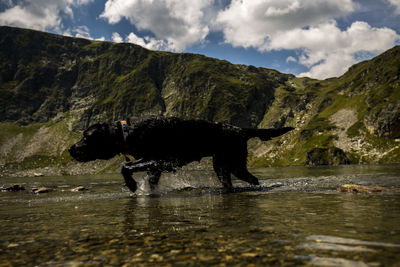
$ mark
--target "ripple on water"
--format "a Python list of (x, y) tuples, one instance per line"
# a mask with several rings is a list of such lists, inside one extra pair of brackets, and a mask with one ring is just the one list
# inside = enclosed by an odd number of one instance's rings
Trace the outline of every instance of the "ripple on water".
[[(380, 248), (400, 248), (400, 245), (396, 244), (370, 241), (366, 241), (355, 239), (332, 236), (320, 235), (311, 235), (306, 237), (306, 240), (315, 242), (305, 242), (299, 245), (298, 248), (303, 249), (320, 251), (319, 250), (325, 251), (342, 252), (349, 252), (354, 255), (358, 255), (360, 253), (377, 253), (377, 250), (369, 247)], [(314, 253), (308, 256), (300, 255), (296, 256), (296, 258), (301, 260), (310, 262), (311, 264), (323, 266), (370, 266), (370, 264), (367, 264), (361, 261), (345, 259), (340, 257), (336, 258), (330, 257), (321, 257), (313, 255)]]
[(340, 267), (344, 266), (359, 267), (366, 267), (371, 266), (361, 261), (350, 260), (341, 258), (320, 257), (314, 256), (296, 256), (296, 260), (297, 259), (305, 261), (309, 261), (312, 264), (320, 266), (336, 266)]
[(311, 240), (311, 241), (328, 243), (337, 244), (358, 245), (366, 246), (381, 247), (385, 247), (400, 248), (400, 244), (394, 244), (381, 242), (365, 241), (354, 239), (338, 237), (333, 236), (317, 235), (311, 235), (306, 238), (307, 240)]

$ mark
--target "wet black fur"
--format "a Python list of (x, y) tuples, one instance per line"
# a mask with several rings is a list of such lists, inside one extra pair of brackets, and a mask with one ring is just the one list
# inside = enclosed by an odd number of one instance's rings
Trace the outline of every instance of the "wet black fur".
[(147, 171), (150, 185), (152, 189), (156, 186), (163, 171), (173, 171), (193, 161), (200, 161), (202, 157), (213, 156), (213, 168), (224, 187), (232, 190), (231, 174), (253, 185), (259, 185), (258, 179), (248, 172), (246, 164), (247, 160), (247, 139), (254, 137), (258, 137), (265, 141), (294, 129), (289, 127), (278, 129), (250, 129), (237, 127), (227, 124), (217, 123), (201, 120), (185, 120), (173, 117), (153, 117), (133, 122), (128, 128), (129, 134), (125, 142), (122, 134), (122, 130), (119, 122), (98, 124), (91, 126), (85, 131), (81, 140), (70, 148), (70, 153), (76, 160), (84, 162), (99, 159), (108, 159), (120, 153), (126, 153), (138, 160), (131, 162), (124, 163), (121, 171), (128, 187), (133, 193), (137, 188), (136, 182), (132, 178), (133, 172)]

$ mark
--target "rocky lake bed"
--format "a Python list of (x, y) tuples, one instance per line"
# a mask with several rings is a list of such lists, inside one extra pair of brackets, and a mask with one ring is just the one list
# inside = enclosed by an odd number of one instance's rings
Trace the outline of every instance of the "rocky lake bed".
[[(225, 193), (211, 170), (185, 170), (163, 175), (158, 188), (155, 192), (150, 192), (142, 172), (134, 176), (140, 187), (134, 195), (124, 188), (122, 177), (118, 174), (23, 177), (3, 177), (0, 181), (0, 187), (17, 189), (0, 191), (0, 264), (16, 266), (37, 265), (43, 266), (54, 265), (101, 266), (105, 265), (132, 266), (167, 265), (241, 265), (245, 264), (299, 266), (305, 264), (327, 266), (392, 266), (400, 263), (400, 195), (397, 191), (400, 187), (399, 164), (383, 165), (359, 165), (323, 167), (258, 168), (249, 170), (260, 178), (261, 186), (252, 187), (234, 179), (235, 192)], [(36, 189), (49, 190), (39, 194), (32, 191)], [(350, 190), (337, 190), (345, 185)]]

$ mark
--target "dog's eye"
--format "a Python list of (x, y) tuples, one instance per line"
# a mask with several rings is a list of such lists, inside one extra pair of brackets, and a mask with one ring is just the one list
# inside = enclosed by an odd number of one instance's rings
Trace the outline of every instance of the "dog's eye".
[(83, 136), (86, 137), (90, 137), (88, 136), (92, 135), (92, 132), (88, 130), (87, 130), (83, 132)]

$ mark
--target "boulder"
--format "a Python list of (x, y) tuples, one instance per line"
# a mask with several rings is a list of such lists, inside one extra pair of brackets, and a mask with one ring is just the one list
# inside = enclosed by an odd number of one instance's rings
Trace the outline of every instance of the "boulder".
[(388, 104), (388, 105), (381, 109), (371, 111), (369, 115), (364, 117), (364, 124), (370, 133), (380, 137), (385, 137), (395, 139), (400, 138), (400, 101), (396, 101), (398, 102)]
[(343, 150), (336, 147), (331, 147), (327, 148), (315, 148), (308, 152), (307, 155), (306, 161), (306, 165), (312, 166), (331, 165), (343, 165), (350, 164), (350, 160), (349, 159)]

